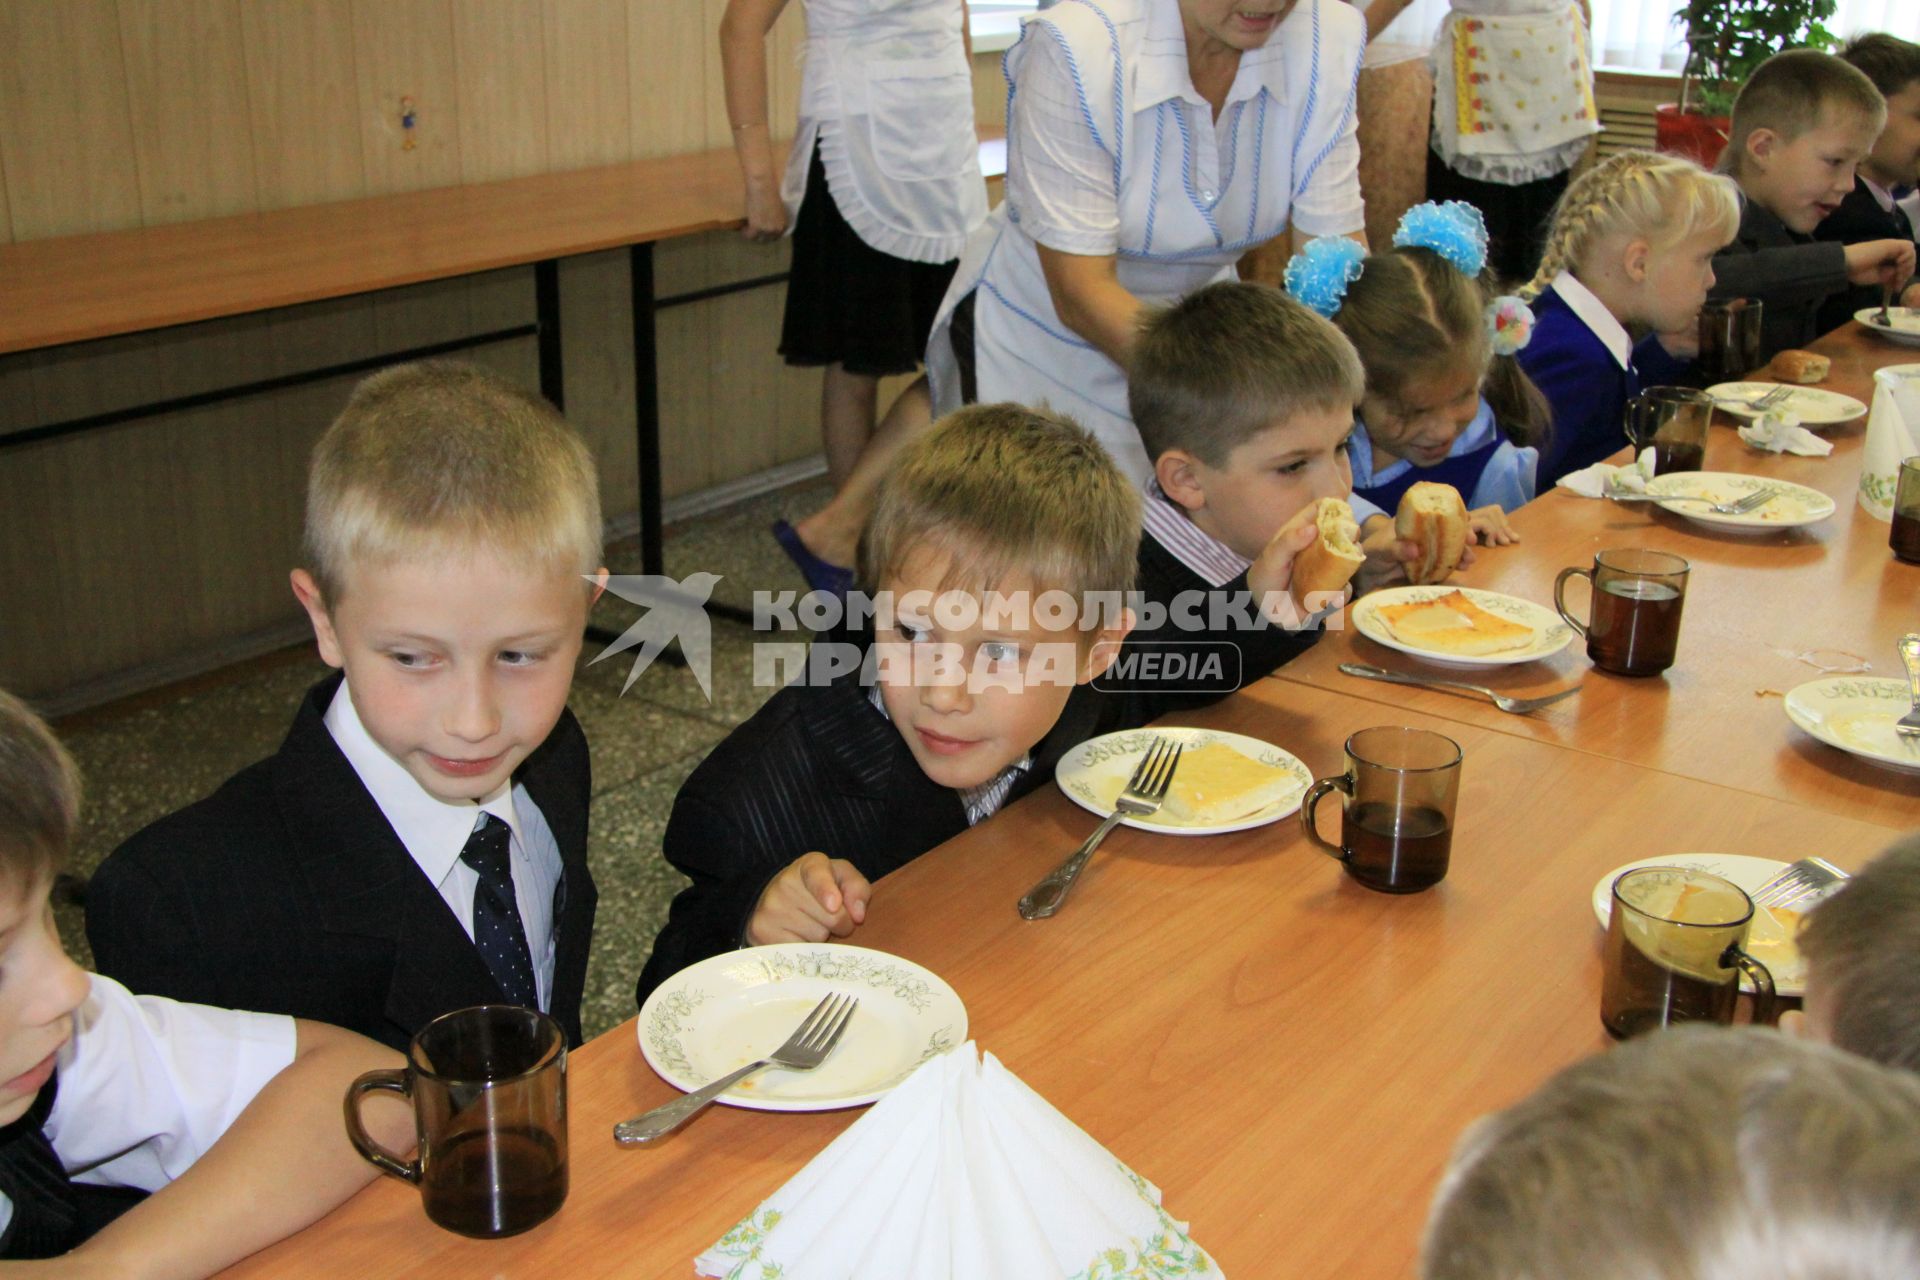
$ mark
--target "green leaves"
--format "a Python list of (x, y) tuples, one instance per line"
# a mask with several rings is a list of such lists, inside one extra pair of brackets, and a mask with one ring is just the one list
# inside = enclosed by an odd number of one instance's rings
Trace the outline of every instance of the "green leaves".
[(1835, 13), (1836, 0), (1690, 0), (1674, 17), (1690, 50), (1683, 68), (1683, 104), (1707, 115), (1727, 115), (1739, 90), (1757, 66), (1775, 53), (1793, 47), (1828, 49), (1837, 41), (1824, 22)]

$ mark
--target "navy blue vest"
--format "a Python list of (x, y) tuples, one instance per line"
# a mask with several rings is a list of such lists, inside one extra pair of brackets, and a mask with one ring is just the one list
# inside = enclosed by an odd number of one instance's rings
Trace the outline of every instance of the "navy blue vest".
[(1446, 483), (1455, 487), (1469, 504), (1482, 475), (1504, 440), (1496, 434), (1495, 438), (1482, 447), (1461, 455), (1447, 458), (1431, 466), (1412, 465), (1393, 480), (1367, 487), (1355, 484), (1354, 492), (1390, 514), (1395, 512), (1402, 496), (1416, 482)]

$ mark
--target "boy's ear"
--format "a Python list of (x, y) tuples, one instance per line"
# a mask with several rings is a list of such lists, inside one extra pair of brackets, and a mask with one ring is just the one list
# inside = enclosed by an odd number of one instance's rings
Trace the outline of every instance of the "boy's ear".
[(344, 667), (343, 654), (321, 591), (315, 579), (304, 569), (294, 569), (290, 575), (291, 589), (309, 617), (322, 661), (334, 668)]
[(1123, 608), (1114, 624), (1101, 630), (1096, 637), (1083, 664), (1082, 673), (1077, 683), (1084, 684), (1105, 673), (1118, 658), (1124, 640), (1136, 626), (1137, 618), (1132, 608)]
[(1184, 449), (1169, 448), (1157, 458), (1154, 465), (1155, 478), (1167, 496), (1189, 512), (1200, 510), (1206, 506), (1206, 495), (1197, 475), (1198, 460)]
[(1625, 248), (1622, 261), (1624, 271), (1629, 280), (1636, 284), (1644, 283), (1647, 279), (1651, 249), (1650, 243), (1645, 238), (1634, 238), (1628, 242)]
[(1760, 127), (1750, 131), (1743, 144), (1746, 155), (1758, 163), (1765, 164), (1773, 158), (1781, 142), (1780, 134), (1770, 128)]
[(592, 592), (588, 602), (589, 610), (603, 596), (607, 589), (610, 572), (609, 568), (603, 565), (597, 569), (591, 577), (592, 587)]

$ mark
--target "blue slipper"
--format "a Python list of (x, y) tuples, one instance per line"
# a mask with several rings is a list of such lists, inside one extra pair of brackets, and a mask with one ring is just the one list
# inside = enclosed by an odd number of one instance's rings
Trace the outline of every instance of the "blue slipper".
[(800, 571), (812, 589), (829, 593), (844, 599), (853, 589), (853, 570), (824, 560), (808, 549), (793, 526), (784, 519), (779, 519), (770, 527), (774, 538)]

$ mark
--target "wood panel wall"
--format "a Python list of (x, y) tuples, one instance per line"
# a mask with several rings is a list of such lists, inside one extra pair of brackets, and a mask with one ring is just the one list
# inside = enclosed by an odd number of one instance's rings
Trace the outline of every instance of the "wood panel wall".
[[(715, 35), (725, 0), (0, 0), (0, 240), (23, 240), (193, 219), (581, 167), (729, 145)], [(297, 547), (305, 455), (351, 385), (344, 379), (0, 453), (0, 685), (60, 706), (166, 673), (204, 667), (271, 642), (299, 620), (284, 581)], [(0, 432), (524, 323), (533, 317), (531, 273), (524, 270), (0, 359)], [(659, 321), (666, 493), (681, 496), (817, 453), (817, 375), (784, 369), (775, 353), (783, 291), (770, 287), (667, 310)], [(614, 252), (562, 264), (568, 412), (595, 448), (610, 516), (637, 508), (625, 254)], [(664, 295), (784, 270), (785, 251), (717, 233), (660, 247), (657, 289)], [(768, 50), (776, 130), (791, 130), (804, 30), (800, 3), (789, 4)], [(532, 339), (474, 350), (470, 357), (536, 383)], [(982, 55), (975, 68), (985, 119), (1000, 119), (998, 55)], [(403, 147), (401, 97), (417, 110), (415, 146)]]

